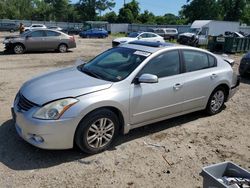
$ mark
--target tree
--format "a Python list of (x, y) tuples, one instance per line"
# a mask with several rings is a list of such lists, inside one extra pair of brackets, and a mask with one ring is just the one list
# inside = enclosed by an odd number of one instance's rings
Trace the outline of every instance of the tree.
[(118, 22), (123, 23), (132, 23), (134, 22), (134, 18), (133, 14), (130, 9), (126, 8), (122, 8), (119, 10), (118, 21)]
[(188, 4), (184, 5), (179, 13), (182, 18), (187, 19), (187, 22), (191, 23), (192, 22), (195, 20), (204, 20), (215, 19), (219, 19), (220, 15), (220, 7), (217, 0), (193, 0)]
[(247, 24), (250, 25), (250, 3), (248, 4), (247, 4), (245, 8), (241, 17), (241, 20), (242, 22)]
[(115, 6), (115, 2), (112, 0), (80, 0), (77, 4), (77, 10), (79, 15), (82, 21), (86, 20), (84, 21), (90, 20), (94, 20), (98, 17), (97, 16), (96, 10), (100, 11), (98, 12), (104, 11), (107, 9), (111, 9)]
[(112, 10), (110, 9), (114, 8), (115, 4), (114, 0), (98, 0), (96, 3), (96, 8), (99, 12), (100, 17), (101, 16), (101, 12), (107, 10), (107, 9)]
[(139, 15), (138, 19), (141, 23), (154, 24), (155, 24), (155, 15), (151, 12), (150, 12), (147, 10), (146, 10), (141, 14)]
[(224, 20), (229, 21), (239, 21), (246, 5), (246, 0), (220, 0), (219, 2), (221, 6), (221, 14)]
[(124, 7), (119, 10), (118, 21), (118, 22), (125, 23), (132, 23), (137, 22), (137, 19), (139, 15), (140, 11), (139, 4), (136, 0), (132, 0), (131, 2), (124, 5)]
[(68, 21), (68, 10), (69, 0), (44, 0), (44, 2), (48, 4), (52, 7), (52, 11), (51, 11), (53, 16), (53, 20), (58, 21)]
[(107, 13), (103, 16), (102, 20), (104, 21), (108, 21), (109, 23), (113, 23), (117, 22), (118, 17), (114, 11)]

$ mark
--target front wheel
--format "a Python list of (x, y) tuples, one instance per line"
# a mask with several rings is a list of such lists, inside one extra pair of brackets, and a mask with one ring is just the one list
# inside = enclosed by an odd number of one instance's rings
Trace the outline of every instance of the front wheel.
[(222, 111), (223, 106), (226, 98), (225, 89), (223, 87), (219, 87), (215, 89), (212, 93), (210, 97), (207, 105), (206, 110), (209, 115), (214, 115)]
[(83, 120), (79, 125), (76, 131), (75, 138), (75, 142), (78, 147), (83, 151), (87, 153), (93, 154), (98, 153), (105, 150), (109, 148), (118, 133), (119, 123), (119, 121), (115, 113), (107, 109), (101, 109), (91, 113), (85, 118)]
[(13, 49), (14, 53), (17, 54), (23, 54), (24, 52), (24, 46), (20, 44), (16, 44)]

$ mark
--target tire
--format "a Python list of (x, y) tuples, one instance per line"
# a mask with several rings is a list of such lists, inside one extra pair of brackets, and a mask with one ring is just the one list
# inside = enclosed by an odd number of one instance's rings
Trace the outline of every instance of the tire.
[(109, 148), (118, 134), (119, 128), (119, 121), (115, 113), (107, 109), (101, 109), (93, 112), (86, 116), (79, 124), (75, 134), (75, 142), (78, 147), (84, 152), (91, 154), (93, 154), (101, 152)]
[(226, 92), (224, 87), (217, 87), (212, 93), (210, 96), (210, 97), (207, 104), (206, 111), (209, 115), (214, 115), (222, 111), (225, 101), (226, 97)]
[(16, 54), (23, 54), (25, 50), (24, 46), (21, 44), (15, 44), (13, 48), (13, 52)]
[(60, 44), (58, 47), (58, 51), (61, 53), (63, 53), (67, 52), (68, 48), (66, 44)]

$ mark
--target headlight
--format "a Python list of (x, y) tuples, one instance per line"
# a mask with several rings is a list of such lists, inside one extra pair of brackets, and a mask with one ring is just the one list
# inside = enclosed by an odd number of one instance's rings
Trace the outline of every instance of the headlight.
[(64, 112), (73, 105), (78, 102), (78, 100), (73, 98), (65, 98), (67, 99), (63, 99), (52, 102), (44, 106), (37, 111), (33, 116), (34, 118), (50, 120), (54, 120), (59, 119)]

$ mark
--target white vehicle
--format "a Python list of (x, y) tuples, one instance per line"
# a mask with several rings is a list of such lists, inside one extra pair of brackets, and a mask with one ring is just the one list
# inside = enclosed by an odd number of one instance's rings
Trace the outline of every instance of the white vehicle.
[(28, 27), (25, 27), (25, 31), (35, 29), (46, 29), (47, 27), (43, 24), (33, 24)]
[(112, 42), (113, 47), (117, 46), (122, 43), (127, 43), (138, 40), (152, 42), (165, 42), (164, 38), (160, 36), (157, 34), (150, 32), (133, 32), (129, 34), (128, 37), (125, 37), (114, 39)]
[(227, 31), (233, 32), (237, 32), (239, 29), (240, 23), (238, 22), (225, 21), (207, 20), (197, 20), (193, 22), (189, 31), (190, 32), (180, 34), (178, 40), (179, 40), (181, 44), (188, 44), (190, 39), (190, 38), (197, 39), (198, 45), (206, 45), (208, 42), (208, 36), (217, 36), (222, 34), (222, 35)]
[(48, 28), (48, 29), (57, 30), (58, 31), (62, 31), (63, 29), (63, 28), (56, 26), (51, 26), (49, 27)]
[(166, 40), (176, 39), (178, 35), (178, 30), (174, 28), (157, 28), (153, 29), (154, 32), (155, 33), (163, 37), (164, 37), (165, 41)]

